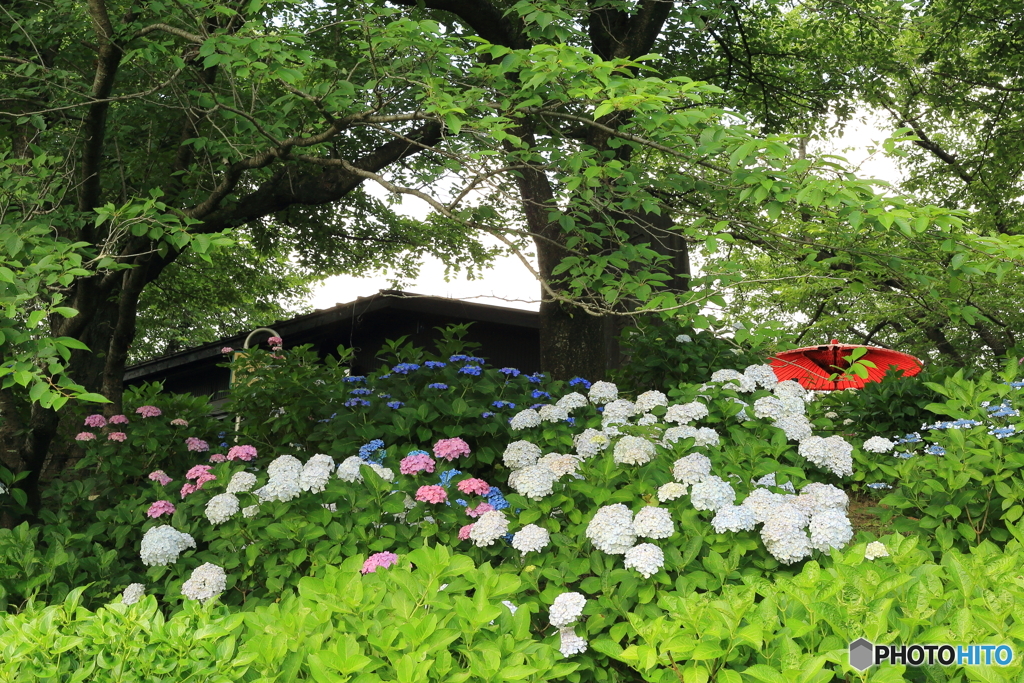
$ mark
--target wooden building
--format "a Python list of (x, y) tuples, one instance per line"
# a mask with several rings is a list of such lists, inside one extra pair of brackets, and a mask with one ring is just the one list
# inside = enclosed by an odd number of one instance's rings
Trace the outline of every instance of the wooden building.
[[(351, 373), (366, 374), (383, 364), (375, 357), (385, 341), (405, 336), (416, 345), (432, 350), (439, 333), (435, 328), (472, 322), (464, 339), (481, 344), (474, 353), (487, 359), (490, 364), (499, 367), (515, 367), (525, 372), (540, 371), (539, 336), (539, 316), (537, 312), (396, 291), (381, 290), (378, 294), (269, 325), (283, 338), (285, 348), (309, 344), (324, 358), (335, 353), (339, 344), (356, 350)], [(124, 379), (127, 386), (162, 380), (165, 391), (208, 395), (216, 399), (223, 397), (229, 387), (229, 370), (217, 366), (225, 361), (220, 349), (226, 346), (241, 350), (250, 331), (127, 368)], [(270, 333), (261, 333), (249, 343), (264, 345)]]

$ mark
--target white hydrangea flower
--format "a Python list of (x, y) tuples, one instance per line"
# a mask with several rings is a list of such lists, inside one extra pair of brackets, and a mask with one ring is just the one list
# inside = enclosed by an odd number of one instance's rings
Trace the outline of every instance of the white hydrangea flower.
[(810, 462), (841, 477), (853, 475), (852, 460), (853, 446), (836, 434), (826, 438), (811, 436), (801, 441), (797, 451)]
[(684, 334), (679, 334), (675, 339), (676, 342), (683, 343), (692, 343), (692, 339), (690, 335)]
[(131, 605), (139, 602), (145, 594), (145, 586), (141, 583), (132, 583), (125, 588), (122, 595), (122, 603), (126, 605)]
[(818, 511), (811, 516), (808, 528), (810, 533), (810, 542), (813, 549), (826, 552), (831, 548), (842, 548), (853, 538), (853, 528), (844, 510), (829, 508)]
[(772, 390), (778, 382), (777, 377), (771, 365), (764, 364), (762, 365), (751, 365), (744, 369), (744, 375), (755, 382), (759, 386), (765, 389)]
[(711, 467), (711, 461), (705, 456), (699, 453), (692, 453), (675, 461), (673, 468), (673, 478), (679, 483), (692, 485), (702, 481), (710, 475)]
[(783, 430), (786, 435), (788, 440), (800, 442), (812, 436), (813, 432), (813, 426), (805, 415), (785, 415), (775, 420), (774, 426)]
[(549, 545), (550, 541), (550, 535), (547, 530), (534, 524), (528, 524), (514, 534), (511, 544), (513, 548), (517, 550), (524, 555), (529, 552), (539, 552)]
[(585, 596), (577, 592), (564, 592), (557, 596), (549, 610), (549, 621), (552, 625), (560, 628), (568, 626), (576, 622), (581, 616), (586, 604), (586, 600)]
[(298, 480), (299, 488), (303, 491), (308, 491), (314, 493), (319, 493), (325, 490), (331, 475), (335, 468), (333, 458), (325, 454), (316, 454), (306, 462), (301, 471)]
[(731, 388), (744, 393), (755, 391), (757, 387), (756, 381), (750, 377), (733, 369), (724, 369), (714, 372), (711, 377), (710, 383), (721, 383), (726, 384), (726, 388)]
[(874, 436), (865, 441), (862, 446), (862, 449), (869, 452), (878, 453), (885, 453), (890, 452), (895, 448), (895, 444), (888, 439), (878, 436)]
[(609, 437), (600, 431), (592, 428), (588, 428), (573, 438), (577, 453), (581, 459), (585, 460), (598, 454), (607, 448), (610, 443)]
[(183, 595), (192, 600), (206, 601), (215, 597), (226, 590), (226, 575), (223, 568), (211, 563), (206, 563), (194, 569), (189, 579), (184, 582), (181, 589)]
[(556, 405), (571, 413), (575, 409), (588, 406), (589, 404), (587, 397), (577, 392), (572, 392), (561, 397), (556, 403)]
[(777, 419), (782, 417), (785, 413), (781, 400), (774, 396), (766, 396), (756, 399), (753, 403), (754, 417), (758, 419)]
[(140, 557), (143, 563), (149, 566), (166, 566), (176, 561), (180, 553), (187, 548), (195, 548), (196, 544), (192, 536), (178, 531), (169, 525), (161, 525), (148, 529), (142, 540), (140, 548)]
[(697, 428), (689, 425), (684, 425), (677, 427), (672, 427), (665, 430), (662, 440), (662, 445), (669, 448), (675, 443), (680, 440), (688, 438), (695, 438), (697, 433)]
[(870, 560), (874, 560), (880, 557), (890, 557), (885, 545), (878, 541), (874, 541), (866, 545), (865, 552), (865, 559)]
[(302, 470), (302, 464), (298, 459), (291, 455), (281, 455), (269, 464), (267, 468), (267, 473), (269, 478), (282, 477), (291, 477), (298, 478)]
[(350, 456), (340, 463), (337, 468), (337, 477), (343, 481), (351, 483), (362, 482), (362, 476), (360, 470), (360, 466), (366, 462), (358, 456)]
[(809, 556), (811, 552), (810, 540), (804, 530), (808, 520), (802, 512), (792, 505), (784, 504), (773, 509), (762, 527), (761, 535), (768, 551), (779, 561), (788, 564), (801, 560)]
[(665, 421), (680, 424), (696, 421), (704, 418), (709, 415), (709, 409), (705, 404), (699, 401), (695, 401), (688, 403), (669, 406), (666, 412)]
[(622, 503), (600, 507), (586, 528), (586, 535), (597, 549), (608, 554), (623, 554), (634, 545), (636, 538), (633, 526), (633, 516), (631, 511)]
[(667, 397), (663, 392), (655, 390), (651, 390), (638, 395), (635, 406), (640, 412), (647, 413), (659, 406), (668, 406), (668, 401)]
[(588, 644), (586, 640), (576, 634), (572, 626), (568, 626), (559, 628), (560, 644), (559, 649), (562, 655), (567, 658), (579, 654), (583, 653), (587, 650)]
[(238, 512), (240, 507), (238, 498), (233, 493), (221, 493), (210, 498), (205, 507), (205, 515), (212, 524), (217, 525), (228, 521), (232, 516)]
[(712, 520), (712, 525), (716, 532), (721, 534), (727, 531), (734, 532), (753, 530), (758, 522), (752, 510), (745, 506), (727, 505), (718, 509), (715, 516)]
[(806, 405), (803, 399), (793, 396), (784, 396), (777, 399), (781, 405), (783, 416), (792, 415), (804, 415), (806, 412)]
[(479, 547), (489, 546), (508, 532), (508, 521), (503, 512), (499, 510), (492, 510), (486, 512), (478, 518), (470, 530), (470, 538)]
[(271, 477), (267, 484), (256, 492), (260, 502), (269, 502), (274, 501), (287, 502), (296, 498), (302, 493), (299, 484), (298, 473), (286, 472), (288, 473), (281, 473), (276, 477)]
[(393, 470), (373, 462), (366, 462), (367, 466), (384, 481), (393, 482), (395, 476)]
[(626, 569), (635, 569), (646, 579), (657, 573), (664, 565), (664, 554), (660, 547), (650, 543), (641, 543), (626, 551), (624, 559), (624, 565)]
[(544, 466), (537, 464), (513, 471), (508, 478), (508, 484), (519, 494), (534, 500), (539, 500), (553, 492), (553, 485), (558, 478), (552, 470)]
[(832, 508), (842, 510), (846, 510), (849, 503), (849, 498), (845, 491), (832, 485), (816, 482), (812, 482), (801, 488), (801, 496), (812, 496), (815, 502), (815, 510)]
[(850, 418), (847, 418), (842, 421), (843, 426), (848, 426), (854, 424), (854, 420)]
[(510, 421), (510, 428), (517, 431), (523, 429), (536, 427), (540, 425), (541, 421), (540, 415), (536, 410), (530, 409), (525, 409), (516, 414)]
[(824, 416), (829, 419), (836, 419), (839, 417), (837, 412), (831, 411), (827, 411)]
[(670, 482), (661, 486), (656, 493), (658, 500), (662, 503), (677, 499), (682, 496), (687, 494), (689, 489), (688, 485), (675, 482)]
[(669, 511), (665, 508), (653, 506), (646, 506), (636, 513), (633, 520), (634, 531), (636, 536), (654, 539), (662, 539), (671, 537), (674, 533), (674, 525)]
[(539, 417), (542, 421), (553, 422), (558, 422), (566, 420), (569, 416), (568, 411), (563, 407), (553, 404), (549, 404), (541, 407), (538, 413)]
[(720, 436), (714, 429), (706, 427), (697, 428), (695, 435), (695, 447), (716, 446), (720, 444)]
[(764, 476), (754, 482), (754, 485), (758, 487), (778, 487), (791, 493), (796, 493), (796, 490), (792, 482), (787, 482), (781, 486), (776, 483), (776, 473), (771, 473)]
[(694, 484), (691, 489), (690, 500), (696, 510), (711, 510), (716, 511), (726, 505), (733, 505), (735, 498), (735, 491), (729, 483), (716, 476), (712, 475)]
[(576, 456), (569, 454), (550, 453), (544, 456), (537, 461), (537, 465), (545, 467), (553, 472), (558, 479), (566, 475), (574, 475), (577, 473), (580, 461)]
[(239, 471), (233, 475), (228, 484), (226, 491), (228, 493), (241, 493), (251, 491), (257, 482), (257, 477), (252, 473), (243, 471)]
[(593, 384), (590, 389), (588, 395), (591, 402), (597, 405), (604, 404), (618, 399), (618, 387), (613, 383), (602, 381), (598, 381)]
[(773, 392), (778, 398), (787, 397), (785, 396), (806, 399), (808, 392), (804, 387), (794, 380), (785, 380), (775, 385)]
[(652, 413), (646, 413), (637, 420), (636, 424), (640, 426), (648, 426), (658, 424), (659, 420), (657, 416)]
[(253, 518), (258, 514), (259, 506), (258, 504), (254, 504), (246, 507), (242, 509), (243, 517), (248, 518)]
[(540, 457), (542, 452), (540, 447), (530, 442), (524, 440), (521, 440), (510, 443), (506, 448), (503, 455), (503, 461), (506, 467), (515, 470), (535, 464)]
[(643, 437), (627, 435), (620, 438), (615, 444), (613, 454), (614, 462), (618, 464), (637, 465), (646, 464), (652, 460), (656, 453), (655, 445)]
[(602, 413), (602, 422), (604, 425), (619, 424), (624, 424), (628, 422), (630, 418), (637, 414), (637, 408), (633, 403), (625, 399), (617, 399), (606, 404)]
[(755, 488), (746, 498), (741, 505), (749, 509), (758, 523), (764, 523), (768, 518), (773, 510), (781, 505), (786, 504), (788, 497), (785, 495), (773, 492), (765, 488)]

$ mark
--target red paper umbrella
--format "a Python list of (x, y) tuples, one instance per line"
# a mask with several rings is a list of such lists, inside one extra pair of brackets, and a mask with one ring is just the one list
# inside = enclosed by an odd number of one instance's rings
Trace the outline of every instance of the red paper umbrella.
[[(904, 376), (914, 376), (923, 368), (921, 361), (911, 355), (878, 347), (841, 344), (833, 339), (829, 345), (813, 346), (782, 352), (771, 358), (770, 363), (779, 381), (793, 379), (809, 390), (829, 391), (862, 387), (869, 382), (879, 382), (892, 366), (904, 371)], [(859, 348), (868, 349), (861, 359), (873, 362), (876, 367), (868, 369), (868, 378), (853, 376), (842, 378), (842, 373), (851, 364), (842, 357), (850, 355), (851, 351)], [(840, 373), (840, 379), (834, 380), (829, 379), (834, 373)]]

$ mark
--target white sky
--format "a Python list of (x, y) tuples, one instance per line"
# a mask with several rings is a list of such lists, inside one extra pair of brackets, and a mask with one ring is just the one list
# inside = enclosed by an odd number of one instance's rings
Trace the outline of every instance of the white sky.
[[(437, 259), (429, 256), (424, 260), (419, 276), (404, 287), (405, 291), (419, 294), (453, 298), (538, 311), (540, 291), (539, 285), (522, 263), (513, 256), (498, 259), (493, 267), (476, 280), (469, 280), (463, 275), (454, 276), (446, 282), (444, 265)], [(884, 157), (881, 152), (871, 156), (869, 149), (878, 146), (887, 135), (884, 121), (865, 114), (866, 122), (851, 122), (842, 137), (832, 141), (813, 144), (810, 151), (843, 155), (865, 176), (896, 183), (901, 177), (892, 162)], [(390, 287), (386, 272), (370, 277), (335, 276), (328, 278), (316, 289), (310, 303), (315, 309), (322, 309), (374, 294)], [(413, 216), (425, 216), (429, 207), (424, 202), (414, 197), (404, 196), (401, 209)], [(368, 191), (384, 196), (386, 192), (368, 181)]]

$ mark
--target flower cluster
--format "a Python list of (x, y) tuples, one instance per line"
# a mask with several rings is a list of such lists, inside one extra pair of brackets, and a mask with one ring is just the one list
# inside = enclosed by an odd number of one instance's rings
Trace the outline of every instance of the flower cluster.
[(427, 452), (419, 450), (415, 450), (410, 452), (407, 456), (400, 461), (399, 469), (401, 474), (406, 475), (415, 474), (419, 472), (434, 473), (436, 463)]
[(207, 562), (195, 569), (188, 580), (184, 582), (181, 588), (182, 594), (190, 599), (204, 602), (213, 598), (226, 590), (226, 575), (224, 569), (216, 565)]
[(463, 439), (457, 437), (455, 438), (443, 439), (436, 442), (433, 448), (434, 454), (437, 458), (452, 461), (461, 456), (470, 454), (471, 450), (469, 446)]
[(398, 555), (391, 552), (386, 551), (379, 552), (369, 556), (365, 561), (360, 571), (362, 574), (375, 573), (378, 568), (382, 568), (387, 569), (398, 562)]
[(148, 566), (166, 566), (176, 561), (181, 552), (188, 548), (195, 548), (196, 544), (192, 536), (178, 531), (169, 525), (160, 525), (147, 530), (142, 540), (140, 548), (140, 557), (143, 563)]

